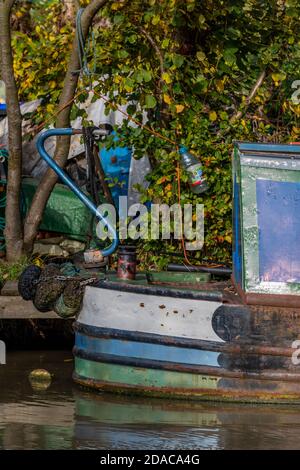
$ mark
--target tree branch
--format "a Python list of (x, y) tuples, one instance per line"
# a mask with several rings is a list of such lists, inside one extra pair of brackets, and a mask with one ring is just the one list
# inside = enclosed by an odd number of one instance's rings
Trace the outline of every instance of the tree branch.
[(115, 204), (112, 197), (109, 186), (105, 178), (105, 173), (99, 158), (99, 153), (98, 155), (99, 150), (97, 146), (95, 145), (93, 149), (95, 163), (97, 175), (98, 175), (100, 183), (102, 187), (105, 198), (108, 203), (114, 206), (115, 206)]
[(16, 0), (4, 0), (3, 3), (5, 5), (3, 5), (8, 14), (10, 15), (11, 10)]
[(8, 177), (6, 195), (6, 207), (5, 214), (6, 224), (4, 233), (6, 241), (6, 253), (8, 261), (13, 261), (20, 258), (23, 248), (23, 236), (22, 223), (20, 209), (20, 193), (22, 170), (22, 120), (19, 103), (18, 92), (13, 69), (13, 59), (11, 43), (10, 15), (14, 0), (7, 0), (0, 3), (0, 49), (1, 75), (5, 84), (8, 126), (8, 148), (9, 152), (8, 167)]
[[(162, 93), (163, 75), (165, 73), (164, 62), (164, 58), (162, 53), (157, 44), (153, 38), (147, 30), (146, 30), (141, 26), (139, 26), (139, 30), (146, 38), (153, 48), (158, 58), (160, 65), (160, 79), (157, 86), (157, 91), (160, 103), (160, 106), (162, 114), (164, 113), (165, 105), (163, 99)], [(165, 119), (162, 119), (162, 122), (165, 123)]]
[[(41, 220), (43, 212), (49, 197), (54, 186), (57, 181), (57, 176), (51, 169), (47, 170), (40, 183), (35, 194), (29, 211), (25, 220), (24, 229), (24, 244), (26, 251), (30, 252)], [(66, 107), (59, 113), (54, 127), (61, 128), (70, 127), (70, 114), (72, 103), (65, 107), (66, 103), (71, 102), (74, 98), (78, 82), (78, 73), (75, 73), (80, 67), (76, 35), (73, 40), (71, 56), (70, 57), (63, 87), (58, 105), (59, 109)], [(90, 26), (97, 12), (106, 4), (108, 0), (93, 0), (85, 9), (81, 17), (81, 21), (83, 37), (86, 38)], [(57, 140), (54, 158), (57, 163), (63, 168), (67, 161), (70, 144), (70, 137), (59, 137)]]
[(139, 29), (142, 33), (147, 39), (150, 43), (154, 49), (159, 60), (160, 64), (160, 70), (161, 78), (162, 80), (162, 76), (165, 71), (164, 66), (164, 61), (163, 56), (158, 46), (152, 37), (144, 28), (140, 26)]
[(266, 71), (264, 70), (263, 70), (252, 88), (247, 98), (242, 110), (239, 110), (236, 114), (232, 116), (230, 120), (230, 124), (233, 124), (243, 116), (251, 103), (252, 100), (255, 96), (258, 90), (262, 84), (264, 80), (266, 75)]

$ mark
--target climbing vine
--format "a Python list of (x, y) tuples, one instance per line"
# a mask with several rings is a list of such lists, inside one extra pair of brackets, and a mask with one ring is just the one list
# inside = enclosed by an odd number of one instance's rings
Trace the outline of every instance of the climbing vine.
[[(110, 95), (107, 110), (129, 102), (128, 115), (141, 122), (147, 113), (148, 125), (168, 138), (187, 145), (202, 160), (210, 190), (202, 196), (192, 195), (186, 183), (186, 174), (181, 173), (181, 203), (203, 203), (205, 207), (205, 244), (202, 252), (192, 254), (199, 259), (207, 258), (228, 261), (231, 255), (232, 228), (231, 223), (231, 154), (234, 140), (277, 142), (296, 141), (300, 136), (300, 105), (292, 101), (293, 83), (300, 78), (300, 5), (298, 0), (137, 0), (109, 1), (94, 24), (95, 48), (89, 52), (89, 61), (95, 61), (92, 77), (82, 76), (80, 87), (88, 86), (91, 80), (99, 83), (94, 87), (97, 93)], [(42, 121), (54, 111), (59, 97), (74, 29), (74, 23), (62, 21), (63, 2), (51, 1), (46, 3), (40, 0), (31, 10), (33, 32), (29, 35), (18, 30), (14, 34), (15, 68), (21, 99), (26, 100), (43, 97), (44, 103), (36, 119)], [(120, 132), (124, 145), (134, 146), (137, 158), (148, 152), (154, 169), (149, 177), (150, 186), (142, 198), (171, 204), (177, 201), (176, 148), (141, 128), (131, 128), (127, 118)], [(180, 242), (172, 240), (164, 243), (150, 241), (143, 243), (144, 259), (148, 264), (164, 263), (170, 258), (160, 252), (181, 252)]]

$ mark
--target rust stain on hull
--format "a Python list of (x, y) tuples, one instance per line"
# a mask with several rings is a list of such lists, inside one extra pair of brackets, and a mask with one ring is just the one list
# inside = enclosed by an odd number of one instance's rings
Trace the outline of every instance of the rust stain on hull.
[[(236, 303), (219, 303), (208, 317), (210, 322), (209, 326), (214, 334), (207, 339), (201, 330), (196, 338), (172, 335), (161, 331), (152, 333), (145, 328), (142, 332), (133, 330), (96, 327), (76, 322), (75, 331), (92, 341), (100, 342), (107, 339), (132, 342), (133, 348), (122, 355), (118, 353), (118, 349), (112, 353), (103, 352), (101, 348), (97, 353), (87, 349), (74, 349), (75, 357), (95, 363), (106, 364), (106, 373), (91, 374), (89, 368), (78, 370), (74, 375), (74, 381), (84, 387), (121, 394), (135, 394), (147, 396), (194, 400), (235, 402), (300, 404), (300, 367), (293, 363), (292, 358), (296, 350), (293, 346), (294, 341), (300, 339), (300, 308), (290, 305), (286, 307), (271, 305), (245, 305), (236, 297)], [(178, 355), (162, 354), (153, 358), (142, 352), (140, 357), (134, 346), (146, 342), (148, 352), (150, 344), (163, 348), (174, 347), (180, 351)], [(143, 372), (152, 371), (153, 381), (147, 380), (140, 373), (139, 380), (132, 379), (129, 372), (132, 368)], [(189, 349), (199, 350), (199, 357), (191, 355), (190, 363), (186, 363)], [(122, 375), (112, 375), (108, 365), (122, 369)], [(209, 388), (205, 382), (216, 378), (217, 384)], [(174, 314), (176, 320), (177, 309), (168, 307), (168, 313)], [(155, 378), (159, 370), (164, 380), (160, 382)], [(175, 381), (169, 380), (168, 374), (174, 373)], [(205, 315), (205, 309), (199, 309), (199, 315)], [(165, 309), (165, 303), (161, 302), (159, 309)], [(205, 380), (201, 383), (196, 381), (200, 376)]]
[(213, 401), (235, 402), (248, 403), (283, 404), (300, 404), (300, 388), (298, 393), (284, 390), (275, 392), (264, 390), (259, 391), (243, 390), (228, 390), (220, 388), (216, 390), (196, 389), (190, 389), (186, 390), (163, 387), (165, 388), (147, 387), (148, 386), (139, 387), (117, 383), (110, 383), (81, 377), (74, 373), (73, 380), (78, 384), (85, 388), (92, 389), (102, 392), (112, 392), (116, 394), (135, 395), (148, 396), (159, 398), (186, 399), (190, 400)]

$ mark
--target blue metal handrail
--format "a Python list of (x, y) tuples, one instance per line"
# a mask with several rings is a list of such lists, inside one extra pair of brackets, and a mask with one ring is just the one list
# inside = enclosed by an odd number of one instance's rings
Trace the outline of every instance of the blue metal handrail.
[(98, 220), (106, 226), (111, 236), (112, 242), (110, 246), (101, 250), (102, 256), (110, 256), (116, 249), (119, 242), (116, 230), (101, 213), (93, 202), (84, 194), (67, 174), (46, 151), (44, 146), (46, 139), (52, 136), (70, 136), (76, 134), (82, 134), (81, 130), (69, 128), (57, 128), (55, 129), (51, 129), (44, 132), (38, 137), (37, 144), (37, 149), (41, 157), (45, 160), (48, 165), (58, 176), (75, 194)]

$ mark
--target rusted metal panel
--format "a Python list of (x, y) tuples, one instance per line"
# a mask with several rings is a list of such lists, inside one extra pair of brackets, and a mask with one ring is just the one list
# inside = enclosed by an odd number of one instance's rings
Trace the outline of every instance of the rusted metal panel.
[(243, 383), (238, 383), (235, 381), (224, 383), (222, 387), (214, 390), (198, 389), (164, 388), (144, 386), (140, 387), (133, 385), (114, 382), (109, 383), (101, 380), (88, 379), (75, 373), (73, 373), (73, 380), (81, 386), (100, 391), (111, 392), (119, 394), (138, 395), (162, 398), (184, 399), (193, 400), (212, 401), (252, 403), (282, 404), (287, 403), (300, 404), (300, 390), (293, 387), (281, 387), (275, 383), (270, 386), (265, 383), (265, 388), (259, 387), (254, 388), (255, 384), (248, 384), (248, 387)]
[(263, 293), (254, 293), (244, 292), (240, 285), (236, 283), (233, 283), (236, 289), (243, 302), (248, 305), (263, 306), (268, 306), (290, 308), (300, 308), (300, 297), (298, 293), (298, 295), (284, 294), (276, 294), (272, 293), (272, 295)]
[[(300, 328), (300, 308), (250, 305), (246, 305), (241, 302), (229, 303), (203, 299), (161, 296), (155, 297), (150, 291), (127, 292), (97, 288), (88, 288), (89, 302), (84, 302), (84, 307), (75, 324), (76, 342), (74, 353), (76, 360), (74, 381), (89, 387), (121, 393), (135, 393), (153, 396), (207, 400), (279, 403), (300, 402), (300, 367), (292, 359), (295, 349), (294, 341), (298, 339)], [(194, 313), (192, 327), (190, 315), (186, 315), (185, 311)]]

